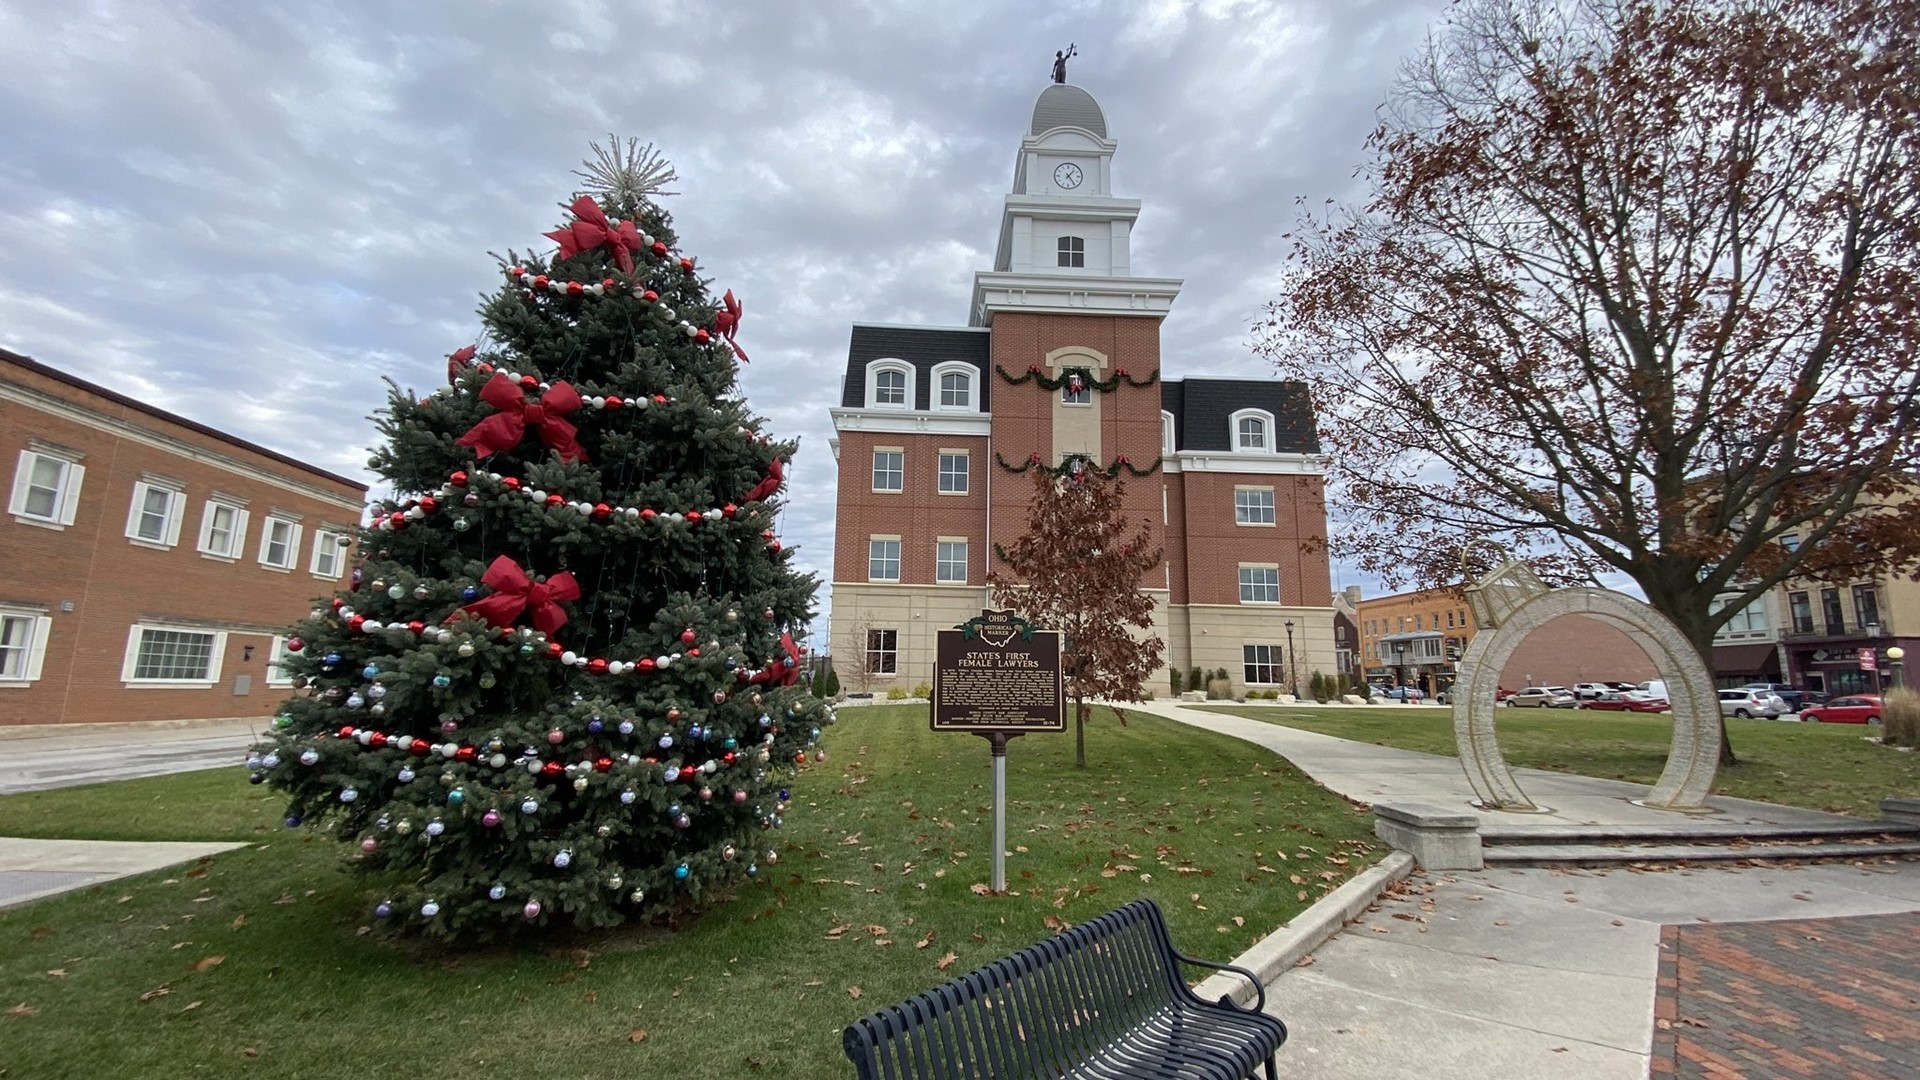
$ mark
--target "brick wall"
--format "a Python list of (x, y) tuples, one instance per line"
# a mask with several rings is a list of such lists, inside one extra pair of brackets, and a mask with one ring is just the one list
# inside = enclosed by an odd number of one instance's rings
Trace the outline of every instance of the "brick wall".
[[(869, 538), (876, 534), (901, 536), (902, 583), (933, 584), (937, 536), (968, 537), (968, 582), (983, 583), (986, 571), (987, 469), (992, 467), (986, 451), (987, 440), (980, 437), (853, 431), (841, 435), (834, 581), (863, 582), (868, 581)], [(969, 451), (969, 492), (965, 495), (941, 494), (938, 490), (938, 462), (941, 449)], [(904, 454), (902, 492), (873, 491), (873, 453), (880, 447), (900, 448)], [(995, 483), (1005, 483), (1008, 478), (998, 475)]]

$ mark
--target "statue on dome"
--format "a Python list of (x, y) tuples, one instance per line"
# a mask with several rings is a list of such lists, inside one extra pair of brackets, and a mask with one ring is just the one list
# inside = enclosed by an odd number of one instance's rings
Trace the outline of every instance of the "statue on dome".
[(1052, 79), (1055, 84), (1066, 84), (1066, 61), (1077, 54), (1077, 47), (1071, 42), (1068, 49), (1063, 52), (1057, 51), (1052, 70)]

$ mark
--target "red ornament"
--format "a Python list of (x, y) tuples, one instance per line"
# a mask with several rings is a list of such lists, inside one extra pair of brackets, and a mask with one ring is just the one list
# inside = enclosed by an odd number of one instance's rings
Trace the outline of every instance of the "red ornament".
[(657, 303), (659, 300), (659, 295), (654, 290), (647, 290), (642, 294), (642, 298), (645, 302), (652, 303)]
[(414, 739), (411, 748), (411, 752), (416, 756), (424, 756), (430, 752), (431, 747), (427, 740), (423, 739)]
[(612, 509), (608, 504), (601, 502), (594, 505), (592, 513), (594, 517), (602, 519), (608, 518), (612, 514)]
[(564, 767), (558, 760), (553, 760), (545, 763), (540, 770), (542, 775), (548, 778), (552, 778), (560, 776), (564, 771)]
[(566, 291), (568, 296), (573, 297), (578, 297), (584, 294), (584, 287), (579, 281), (567, 282)]
[(356, 633), (361, 632), (362, 627), (366, 620), (364, 616), (356, 614), (349, 620), (348, 625), (350, 632)]
[(666, 395), (657, 393), (652, 396), (652, 401), (657, 404), (664, 404), (668, 402)]
[(771, 551), (777, 554), (782, 550), (783, 545), (777, 538), (769, 544)]
[(1125, 368), (1119, 368), (1115, 371), (1117, 375), (1124, 378), (1129, 376), (1128, 370)]
[(694, 264), (692, 260), (687, 258), (683, 258), (679, 260), (680, 268), (687, 273), (692, 273), (694, 270)]
[(508, 269), (507, 273), (509, 277), (517, 278), (526, 272), (524, 266), (513, 266)]
[(344, 602), (342, 598), (334, 597), (330, 602), (331, 607), (334, 611), (338, 611), (344, 606)]
[(728, 503), (723, 508), (722, 512), (724, 517), (729, 520), (734, 519), (737, 513), (737, 509), (736, 505), (732, 503)]
[(767, 529), (762, 531), (761, 536), (762, 534), (763, 539), (771, 541), (775, 535), (772, 529)]
[(424, 514), (431, 514), (436, 512), (438, 508), (437, 500), (429, 496), (420, 499), (418, 505)]
[(595, 771), (603, 773), (610, 771), (612, 767), (613, 763), (611, 758), (603, 756), (595, 759), (593, 763), (593, 767)]
[(706, 329), (697, 329), (694, 338), (697, 343), (704, 344), (708, 343), (712, 338)]
[(350, 725), (341, 727), (338, 732), (338, 737), (342, 739), (350, 739), (354, 737), (356, 733), (356, 729)]
[(1117, 457), (1117, 461), (1122, 465), (1126, 465), (1130, 464), (1130, 460), (1128, 456), (1124, 454), (1122, 454)]
[(304, 640), (297, 635), (288, 639), (286, 643), (286, 649), (290, 652), (300, 652), (304, 647)]
[(797, 764), (804, 764), (807, 759), (807, 755), (803, 750), (795, 754), (794, 759)]
[(455, 753), (456, 760), (463, 762), (471, 762), (477, 758), (477, 751), (475, 747), (468, 745), (461, 745)]
[(613, 290), (616, 286), (616, 279), (609, 277), (602, 280), (601, 285), (604, 290)]
[(653, 672), (656, 668), (656, 662), (651, 658), (643, 658), (637, 662), (637, 669), (644, 673)]
[(681, 642), (689, 644), (693, 643), (696, 637), (696, 632), (692, 627), (688, 627), (679, 634)]
[(562, 645), (556, 641), (549, 641), (547, 647), (547, 654), (550, 659), (559, 659), (566, 651)]
[(376, 749), (384, 748), (388, 742), (388, 737), (385, 733), (376, 731), (371, 734), (369, 741), (369, 746)]
[(1036, 453), (1031, 453), (1028, 461), (1030, 465), (1038, 465), (1041, 461), (1041, 457)]
[(482, 362), (475, 365), (476, 369), (483, 374), (491, 374), (495, 370), (493, 364)]
[(1038, 374), (1040, 371), (1038, 364), (1030, 365), (1028, 370), (1029, 374)]
[(700, 651), (698, 647), (694, 647), (688, 651), (688, 655), (692, 657), (696, 657), (700, 656)]
[(650, 250), (656, 257), (664, 258), (667, 255), (669, 248), (662, 242), (657, 241), (651, 245)]
[(639, 514), (640, 519), (646, 522), (652, 522), (657, 516), (656, 512), (651, 508), (643, 508)]
[(619, 396), (609, 395), (605, 399), (605, 408), (609, 410), (618, 410), (625, 404)]
[(406, 518), (403, 513), (396, 512), (388, 516), (387, 520), (393, 531), (404, 531), (408, 523)]
[(736, 762), (737, 756), (735, 752), (731, 751), (727, 751), (723, 756), (723, 760), (724, 764), (731, 765)]
[(407, 629), (416, 636), (421, 635), (424, 631), (427, 625), (422, 621), (414, 620), (407, 623)]
[(692, 524), (699, 524), (703, 519), (702, 514), (697, 509), (686, 513), (686, 520)]
[(681, 717), (681, 711), (676, 707), (670, 707), (666, 715), (668, 723), (678, 723)]
[(521, 482), (518, 478), (509, 476), (502, 478), (501, 484), (510, 491), (519, 491), (521, 486)]
[(532, 280), (532, 285), (535, 290), (543, 290), (547, 288), (550, 282), (549, 277), (545, 275), (538, 275)]
[(587, 669), (591, 675), (603, 675), (607, 673), (609, 665), (607, 661), (603, 658), (592, 658), (587, 665)]
[(557, 493), (547, 495), (545, 502), (548, 507), (557, 507), (562, 505), (566, 501), (563, 496)]
[(518, 381), (520, 387), (525, 390), (533, 390), (538, 388), (539, 384), (539, 380), (535, 377), (531, 375), (523, 375)]
[(449, 481), (452, 486), (459, 487), (466, 487), (470, 479), (465, 471), (456, 471), (450, 475)]

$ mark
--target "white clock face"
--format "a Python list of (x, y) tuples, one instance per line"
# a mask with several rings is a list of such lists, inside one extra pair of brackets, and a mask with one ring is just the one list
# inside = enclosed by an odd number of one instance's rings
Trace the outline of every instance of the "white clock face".
[(1063, 163), (1055, 169), (1053, 176), (1055, 182), (1058, 187), (1069, 190), (1076, 188), (1080, 185), (1083, 179), (1083, 173), (1078, 165), (1071, 163)]

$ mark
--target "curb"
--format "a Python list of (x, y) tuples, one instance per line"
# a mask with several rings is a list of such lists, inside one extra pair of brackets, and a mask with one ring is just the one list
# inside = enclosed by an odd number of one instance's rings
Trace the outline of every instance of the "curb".
[[(1264, 987), (1271, 984), (1374, 903), (1390, 884), (1405, 879), (1414, 871), (1414, 858), (1406, 852), (1392, 851), (1376, 865), (1336, 889), (1280, 929), (1267, 936), (1231, 962), (1254, 973)], [(1194, 994), (1211, 1002), (1227, 996), (1241, 1006), (1253, 998), (1253, 989), (1239, 976), (1222, 973), (1210, 977), (1193, 988)]]

